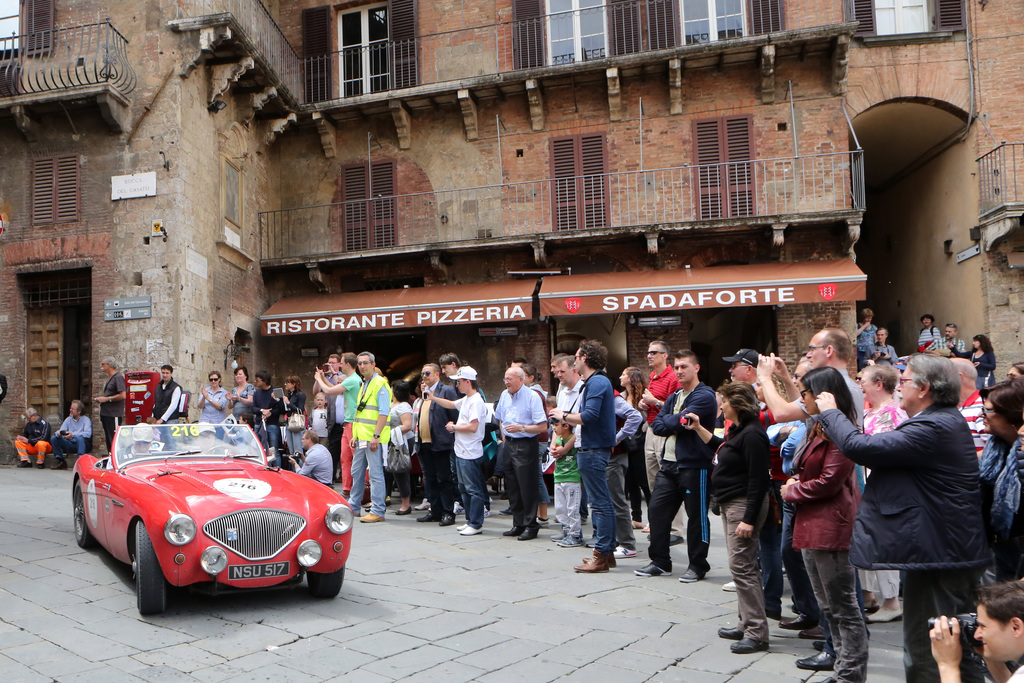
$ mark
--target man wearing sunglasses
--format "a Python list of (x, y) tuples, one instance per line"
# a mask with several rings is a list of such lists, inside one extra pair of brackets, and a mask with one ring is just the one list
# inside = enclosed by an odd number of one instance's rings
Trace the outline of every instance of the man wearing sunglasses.
[(458, 410), (443, 407), (440, 403), (433, 401), (435, 397), (455, 402), (459, 397), (456, 388), (441, 382), (441, 367), (436, 364), (430, 363), (423, 366), (421, 373), (422, 402), (414, 421), (417, 426), (418, 456), (423, 472), (425, 495), (430, 503), (430, 508), (417, 522), (437, 522), (441, 527), (454, 524), (455, 485), (450, 462), (454, 446), (454, 434), (447, 430), (446, 425), (458, 419)]

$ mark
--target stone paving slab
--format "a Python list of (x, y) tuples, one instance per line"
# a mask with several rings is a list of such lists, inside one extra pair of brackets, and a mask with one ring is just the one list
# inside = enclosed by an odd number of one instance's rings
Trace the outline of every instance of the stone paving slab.
[[(483, 535), (462, 538), (451, 529), (388, 514), (385, 524), (357, 525), (342, 595), (332, 600), (312, 600), (303, 585), (275, 592), (208, 597), (172, 588), (166, 613), (143, 618), (137, 614), (131, 569), (100, 549), (84, 551), (73, 542), (69, 472), (0, 469), (0, 681), (156, 681), (250, 682), (327, 681), (371, 683), (420, 678), (425, 681), (459, 682), (646, 681), (699, 683), (785, 681), (820, 683), (827, 676), (796, 670), (795, 659), (813, 654), (812, 644), (774, 626), (770, 652), (749, 656), (732, 655), (716, 630), (735, 621), (735, 595), (720, 589), (729, 578), (719, 524), (712, 522), (711, 570), (706, 581), (683, 585), (673, 576), (646, 580), (631, 573), (648, 562), (646, 537), (637, 534), (638, 555), (604, 575), (575, 575), (571, 569), (590, 551), (558, 548), (548, 540), (558, 529), (542, 530), (538, 540), (526, 542), (500, 536), (512, 520), (496, 516), (485, 521)], [(871, 625), (870, 682), (890, 683), (903, 680), (900, 623)], [(672, 548), (676, 569), (685, 568), (685, 547)]]

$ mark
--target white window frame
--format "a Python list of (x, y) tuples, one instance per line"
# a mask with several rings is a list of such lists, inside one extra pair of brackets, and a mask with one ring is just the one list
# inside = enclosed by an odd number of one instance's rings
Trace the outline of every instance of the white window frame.
[[(21, 34), (21, 24), (20, 26), (22, 0), (0, 0), (0, 40), (7, 44), (3, 47), (18, 47), (16, 37)], [(11, 43), (12, 37), (14, 37), (13, 46)]]
[[(381, 91), (375, 91), (372, 86), (373, 79), (382, 76), (371, 74), (371, 67), (370, 48), (374, 46), (388, 43), (390, 39), (391, 12), (389, 3), (377, 3), (364, 6), (351, 8), (338, 12), (337, 23), (338, 49), (342, 56), (339, 60), (339, 76), (343, 97), (345, 92), (346, 84), (352, 81), (359, 80), (362, 84), (362, 95)], [(387, 11), (387, 20), (389, 36), (377, 41), (369, 41), (369, 17), (371, 12), (384, 7)], [(356, 13), (360, 14), (360, 29), (361, 41), (358, 46), (343, 44), (342, 23), (344, 17)], [(357, 78), (347, 78), (344, 54), (346, 50), (353, 49), (357, 47), (361, 50), (361, 68), (362, 74)], [(390, 71), (393, 67), (389, 60), (388, 67), (389, 71), (385, 74), (390, 85), (391, 79)]]
[[(719, 0), (704, 0), (708, 10), (708, 23), (709, 25), (708, 42), (715, 42), (728, 38), (719, 38), (717, 22), (718, 18), (718, 4)], [(680, 36), (681, 44), (685, 45), (687, 38), (686, 28), (685, 3), (681, 0), (679, 1), (680, 29)], [(745, 0), (739, 0), (742, 36), (749, 36), (748, 19), (746, 9), (747, 4)]]
[[(573, 63), (584, 62), (583, 45), (583, 38), (594, 34), (582, 35), (582, 13), (600, 12), (602, 16), (602, 33), (604, 40), (605, 56), (609, 56), (609, 37), (607, 3), (602, 0), (591, 6), (580, 7), (581, 0), (570, 0), (572, 9), (552, 13), (551, 6), (551, 0), (545, 0), (546, 44), (549, 65), (556, 65), (552, 36), (552, 24), (558, 18), (562, 18), (571, 13), (573, 49)], [(563, 64), (569, 62), (559, 62), (556, 64)], [(557, 55), (561, 57), (565, 55)]]
[[(872, 0), (875, 14), (876, 35), (897, 35), (930, 32), (934, 24), (934, 0)], [(917, 29), (906, 28), (909, 21), (908, 12), (919, 8), (924, 7), (924, 26)], [(887, 30), (883, 31), (881, 18), (882, 13), (893, 12), (893, 30)], [(888, 6), (880, 7), (883, 2)]]

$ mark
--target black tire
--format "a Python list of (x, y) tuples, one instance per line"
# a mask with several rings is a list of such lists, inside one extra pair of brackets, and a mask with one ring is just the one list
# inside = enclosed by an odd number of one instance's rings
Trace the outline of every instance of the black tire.
[(166, 604), (167, 585), (145, 525), (141, 521), (136, 524), (135, 533), (136, 537), (134, 566), (136, 578), (137, 604), (139, 613), (144, 615), (161, 613), (165, 610)]
[(332, 573), (325, 573), (307, 572), (307, 581), (309, 592), (313, 597), (322, 598), (334, 598), (339, 594), (343, 583), (345, 572), (344, 567), (337, 571)]
[(77, 544), (82, 548), (90, 548), (97, 546), (97, 540), (92, 535), (88, 527), (83, 496), (80, 483), (76, 483), (73, 493), (73, 519), (74, 531)]

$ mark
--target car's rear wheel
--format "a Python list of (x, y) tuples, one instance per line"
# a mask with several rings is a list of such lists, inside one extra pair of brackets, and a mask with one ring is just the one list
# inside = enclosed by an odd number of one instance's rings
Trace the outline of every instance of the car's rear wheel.
[(137, 523), (135, 531), (136, 537), (134, 565), (136, 578), (137, 604), (140, 614), (155, 614), (163, 612), (166, 606), (167, 586), (149, 535), (144, 524), (141, 521)]
[(307, 572), (306, 576), (309, 592), (313, 597), (322, 598), (334, 598), (339, 594), (344, 580), (345, 569), (344, 567), (337, 571), (332, 573), (325, 573)]
[(74, 530), (77, 544), (83, 548), (93, 547), (97, 545), (97, 541), (92, 535), (89, 529), (87, 520), (83, 494), (81, 488), (81, 484), (77, 482), (73, 494), (73, 514)]

